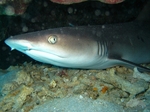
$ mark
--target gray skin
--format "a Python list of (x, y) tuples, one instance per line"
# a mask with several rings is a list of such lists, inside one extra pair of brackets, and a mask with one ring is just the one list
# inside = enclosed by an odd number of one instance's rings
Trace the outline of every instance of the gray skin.
[(65, 67), (73, 68), (94, 69), (103, 69), (114, 66), (119, 65), (125, 66), (131, 68), (137, 67), (141, 71), (150, 71), (150, 69), (143, 67), (138, 64), (145, 63), (150, 63), (150, 0), (149, 0), (139, 15), (137, 19), (133, 22), (117, 24), (107, 25), (90, 26), (72, 27), (60, 28), (45, 30), (31, 33), (21, 34), (23, 35), (12, 36), (4, 41), (5, 43), (13, 49), (19, 50), (34, 59), (41, 62), (55, 65)]
[(138, 64), (145, 63), (150, 63), (150, 26), (149, 22), (143, 22), (135, 21), (133, 22), (109, 25), (88, 26), (74, 27), (68, 27), (52, 29), (46, 30), (30, 33), (14, 36), (12, 36), (4, 42), (13, 49), (16, 49), (26, 54), (32, 58), (38, 61), (45, 63), (52, 64), (58, 66), (73, 68), (92, 69), (103, 69), (114, 66), (119, 65), (125, 66), (131, 68), (137, 67), (141, 71), (150, 71), (150, 69), (141, 66)]

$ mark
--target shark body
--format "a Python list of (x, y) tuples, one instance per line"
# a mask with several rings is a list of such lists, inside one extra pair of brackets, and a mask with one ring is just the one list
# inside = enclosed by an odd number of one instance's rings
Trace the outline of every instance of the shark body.
[(45, 30), (13, 36), (5, 40), (5, 43), (13, 49), (20, 51), (34, 59), (41, 62), (63, 67), (75, 68), (90, 69), (103, 69), (114, 66), (119, 65), (125, 66), (131, 68), (137, 67), (141, 71), (150, 71), (150, 69), (144, 67), (138, 64), (145, 63), (150, 63), (150, 22), (142, 22), (137, 20), (132, 22), (116, 24), (103, 25), (91, 26), (69, 27), (58, 28)]

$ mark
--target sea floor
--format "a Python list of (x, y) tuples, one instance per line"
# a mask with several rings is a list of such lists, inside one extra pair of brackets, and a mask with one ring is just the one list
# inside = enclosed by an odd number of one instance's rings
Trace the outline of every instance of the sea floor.
[(1, 70), (0, 75), (0, 112), (61, 112), (78, 112), (76, 111), (85, 112), (101, 112), (99, 111), (108, 112), (150, 112), (150, 77), (149, 73), (141, 73), (137, 71), (137, 69), (132, 70), (124, 67), (119, 67), (119, 66), (111, 68), (104, 70), (93, 70), (71, 69), (61, 68), (53, 66), (41, 64), (24, 63), (22, 66), (12, 66), (5, 70)]

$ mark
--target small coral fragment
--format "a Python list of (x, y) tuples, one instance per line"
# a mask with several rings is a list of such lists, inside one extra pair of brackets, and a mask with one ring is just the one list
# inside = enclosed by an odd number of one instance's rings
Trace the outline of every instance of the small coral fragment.
[(10, 15), (8, 16), (17, 15), (22, 15), (26, 10), (28, 6), (28, 4), (33, 0), (0, 0), (0, 5), (2, 5), (1, 8), (0, 15)]
[[(76, 3), (84, 2), (85, 1), (89, 1), (87, 0), (50, 0), (53, 2), (61, 4), (67, 4), (65, 5)], [(109, 4), (117, 4), (123, 2), (125, 0), (97, 0), (98, 1)], [(95, 1), (96, 1), (96, 0), (95, 0)]]
[(4, 110), (2, 111), (10, 110), (11, 109), (15, 111), (22, 107), (22, 105), (23, 105), (25, 101), (27, 96), (33, 92), (33, 88), (31, 88), (23, 85), (21, 86), (15, 90), (11, 92), (11, 93), (7, 95), (2, 99), (1, 99), (0, 103), (1, 107), (0, 109)]
[(133, 77), (136, 78), (145, 80), (146, 82), (150, 82), (150, 75), (149, 75), (145, 73), (141, 73), (136, 69), (138, 68), (134, 68), (134, 70)]
[(98, 91), (98, 88), (94, 87), (93, 90), (94, 91)]
[(108, 89), (108, 87), (106, 86), (104, 86), (101, 91), (104, 95)]
[(57, 84), (56, 84), (55, 80), (52, 80), (50, 84), (50, 87), (55, 88)]
[(84, 1), (88, 1), (86, 0), (50, 0), (53, 2), (61, 4), (68, 4), (79, 3)]
[(117, 4), (122, 2), (126, 0), (98, 0), (104, 3), (111, 4)]

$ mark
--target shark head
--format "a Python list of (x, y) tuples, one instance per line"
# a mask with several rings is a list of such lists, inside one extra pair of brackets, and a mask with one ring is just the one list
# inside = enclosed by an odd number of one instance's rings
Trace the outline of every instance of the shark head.
[(94, 47), (98, 45), (97, 44), (96, 42), (87, 37), (87, 38), (83, 37), (85, 33), (81, 33), (82, 35), (79, 36), (79, 33), (76, 33), (75, 30), (71, 30), (70, 28), (62, 28), (64, 29), (58, 28), (60, 29), (46, 30), (36, 32), (23, 34), (9, 37), (9, 38), (5, 40), (5, 43), (13, 49), (15, 49), (27, 55), (36, 60), (41, 62), (55, 65), (59, 66), (76, 68), (79, 67), (85, 66), (86, 62), (88, 66), (92, 60), (92, 57), (97, 54), (97, 49)]

